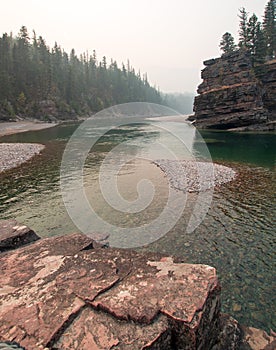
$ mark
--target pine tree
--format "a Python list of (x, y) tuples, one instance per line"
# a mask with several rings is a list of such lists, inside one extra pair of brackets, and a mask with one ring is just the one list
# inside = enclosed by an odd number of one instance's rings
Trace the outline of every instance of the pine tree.
[(267, 55), (267, 45), (264, 33), (264, 31), (263, 31), (260, 23), (258, 23), (257, 26), (256, 40), (255, 55), (255, 62), (259, 64), (264, 63)]
[(274, 58), (276, 54), (276, 23), (275, 19), (276, 13), (276, 0), (270, 0), (266, 6), (265, 11), (263, 23), (264, 32), (267, 44), (267, 53), (269, 58)]
[(256, 48), (258, 37), (257, 39), (258, 28), (260, 28), (260, 24), (256, 15), (254, 13), (249, 19), (247, 27), (248, 36), (247, 34), (248, 40), (248, 49), (250, 53), (254, 56), (256, 53)]
[(222, 39), (220, 43), (220, 48), (224, 53), (228, 53), (232, 52), (236, 50), (236, 47), (233, 36), (228, 32), (226, 32), (222, 37)]
[(248, 21), (247, 23), (248, 18), (248, 14), (245, 9), (244, 7), (239, 10), (240, 14), (237, 16), (240, 18), (240, 22), (239, 27), (240, 27), (239, 34), (239, 47), (243, 49), (248, 50), (249, 46), (248, 39)]

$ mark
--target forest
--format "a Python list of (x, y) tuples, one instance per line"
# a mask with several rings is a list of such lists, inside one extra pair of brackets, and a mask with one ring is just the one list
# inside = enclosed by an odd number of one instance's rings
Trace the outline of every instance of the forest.
[(16, 38), (11, 34), (4, 33), (0, 39), (0, 120), (11, 120), (22, 117), (33, 118), (48, 121), (59, 119), (73, 119), (79, 116), (88, 116), (102, 109), (112, 105), (134, 101), (144, 101), (162, 104), (162, 98), (160, 92), (149, 84), (146, 73), (142, 77), (140, 72), (136, 72), (129, 62), (125, 65), (124, 63), (119, 67), (116, 61), (112, 60), (109, 64), (104, 56), (99, 62), (95, 50), (92, 55), (84, 53), (78, 57), (73, 48), (69, 55), (56, 43), (53, 48), (48, 47), (45, 40), (33, 31), (31, 39), (26, 27), (22, 26)]
[(220, 47), (223, 53), (229, 53), (238, 50), (243, 50), (248, 52), (251, 54), (254, 65), (262, 64), (264, 62), (275, 58), (276, 52), (276, 0), (270, 0), (265, 7), (263, 22), (260, 21), (254, 12), (249, 18), (249, 14), (244, 7), (239, 10), (239, 17), (240, 21), (239, 26), (239, 39), (238, 46), (235, 42), (234, 38), (231, 33), (227, 32), (223, 35), (220, 43)]

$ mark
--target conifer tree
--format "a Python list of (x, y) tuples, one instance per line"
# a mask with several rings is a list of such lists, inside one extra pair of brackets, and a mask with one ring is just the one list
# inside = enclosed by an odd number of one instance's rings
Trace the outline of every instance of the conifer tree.
[(248, 51), (254, 56), (256, 53), (256, 47), (258, 38), (257, 33), (258, 35), (258, 30), (260, 30), (260, 24), (256, 15), (254, 13), (249, 19), (247, 26), (247, 27)]
[(236, 50), (236, 47), (233, 36), (228, 32), (226, 32), (222, 37), (222, 39), (220, 43), (220, 48), (224, 53), (228, 53), (232, 52)]
[(240, 22), (239, 27), (240, 27), (239, 34), (239, 47), (243, 49), (247, 50), (249, 46), (248, 39), (248, 14), (245, 9), (244, 7), (239, 10), (239, 12), (240, 12), (238, 16), (240, 18)]
[(147, 79), (143, 80), (140, 74), (135, 72), (128, 61), (127, 70), (124, 63), (120, 69), (115, 60), (109, 65), (105, 56), (101, 62), (97, 61), (96, 51), (90, 57), (88, 52), (79, 58), (73, 48), (69, 55), (56, 44), (50, 49), (43, 38), (34, 32), (31, 41), (27, 29), (24, 25), (16, 38), (4, 34), (0, 39), (0, 118), (8, 119), (17, 113), (23, 116), (36, 117), (44, 117), (45, 106), (55, 105), (61, 118), (69, 118), (77, 114), (82, 115), (91, 113), (114, 104), (135, 101), (144, 101), (156, 103), (162, 103), (160, 92), (150, 85)]
[(259, 64), (264, 63), (267, 55), (267, 45), (265, 37), (264, 32), (261, 27), (261, 25), (259, 22), (257, 25), (256, 41), (255, 54), (255, 59), (254, 57), (255, 62)]
[(267, 45), (267, 54), (269, 58), (274, 58), (276, 54), (276, 4), (276, 0), (270, 0), (266, 6), (265, 11), (263, 23), (264, 33), (266, 39)]

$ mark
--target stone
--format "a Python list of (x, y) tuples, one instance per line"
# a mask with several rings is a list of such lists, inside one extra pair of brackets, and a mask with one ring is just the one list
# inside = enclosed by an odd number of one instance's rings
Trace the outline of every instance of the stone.
[(42, 239), (32, 244), (0, 255), (1, 274), (0, 279), (0, 341), (16, 341), (27, 350), (40, 349), (131, 349), (158, 349), (162, 350), (177, 349), (211, 349), (218, 339), (220, 328), (219, 318), (220, 310), (220, 288), (214, 268), (206, 265), (183, 264), (172, 258), (150, 253), (144, 254), (129, 250), (93, 247), (93, 240), (81, 234), (73, 234), (60, 237)]
[[(220, 326), (220, 331), (217, 343), (216, 343), (212, 349), (213, 350), (242, 350), (241, 345), (243, 337), (243, 332), (237, 320), (236, 320), (232, 317), (226, 314), (222, 314), (221, 313), (219, 322)], [(242, 349), (246, 350), (246, 348)]]
[(10, 219), (12, 220), (6, 220), (0, 221), (0, 253), (8, 250), (15, 249), (19, 247), (33, 242), (40, 239), (40, 238), (33, 230), (28, 227), (24, 225), (19, 224), (16, 220)]
[(232, 306), (232, 310), (235, 312), (237, 312), (241, 311), (242, 307), (240, 304), (234, 303), (233, 308)]
[(115, 318), (110, 314), (87, 307), (83, 311), (69, 326), (66, 331), (55, 344), (54, 347), (60, 349), (80, 350), (97, 349), (114, 349), (127, 350), (153, 348), (154, 343), (158, 343), (162, 345), (162, 349), (170, 349), (171, 339), (170, 329), (167, 318), (162, 315), (158, 316), (154, 323), (142, 326), (134, 322), (122, 321)]
[(268, 335), (265, 331), (251, 327), (247, 327), (243, 326), (242, 328), (243, 332), (243, 340), (241, 346), (241, 350), (248, 350), (246, 349), (253, 350), (275, 350), (276, 348), (276, 340), (275, 333), (271, 332), (271, 335)]
[(195, 120), (195, 125), (200, 128), (207, 128), (241, 130), (271, 130), (275, 129), (276, 117), (276, 60), (269, 61), (262, 65), (254, 66), (250, 55), (241, 51), (237, 51), (232, 53), (222, 55), (220, 58), (208, 60), (204, 62), (205, 66), (201, 74), (203, 81), (198, 88), (198, 96), (195, 97), (194, 106), (194, 110), (195, 114), (188, 119)]

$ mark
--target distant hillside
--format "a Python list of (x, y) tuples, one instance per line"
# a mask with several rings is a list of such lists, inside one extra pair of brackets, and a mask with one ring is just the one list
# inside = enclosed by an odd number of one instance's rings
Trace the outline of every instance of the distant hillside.
[(193, 111), (194, 94), (190, 93), (169, 93), (171, 94), (167, 94), (163, 95), (163, 103), (173, 109), (183, 114), (187, 115), (192, 113)]
[(48, 47), (45, 41), (41, 36), (37, 37), (34, 31), (31, 39), (26, 27), (22, 26), (17, 37), (4, 33), (0, 40), (0, 120), (12, 120), (18, 117), (24, 118), (26, 117), (44, 120), (71, 119), (90, 114), (112, 105), (134, 101), (142, 101), (162, 104), (162, 99), (158, 90), (149, 84), (146, 74), (142, 76), (133, 69), (129, 64), (123, 64), (119, 67), (116, 61), (111, 60), (108, 64), (105, 56), (99, 61), (94, 50), (92, 55), (85, 53), (78, 57), (73, 48), (69, 55), (57, 44), (52, 48)]

